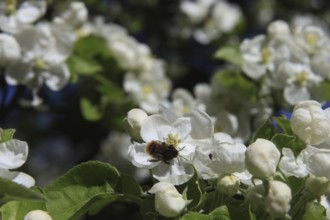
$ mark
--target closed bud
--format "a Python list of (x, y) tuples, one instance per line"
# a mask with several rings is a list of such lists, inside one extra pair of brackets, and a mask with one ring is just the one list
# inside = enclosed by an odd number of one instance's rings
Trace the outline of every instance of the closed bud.
[(239, 178), (233, 175), (227, 175), (219, 177), (217, 184), (217, 190), (220, 192), (229, 196), (231, 196), (235, 195), (238, 191), (240, 183)]
[(274, 175), (280, 158), (280, 153), (276, 146), (270, 141), (265, 139), (257, 139), (255, 142), (249, 145), (245, 153), (245, 162), (247, 170), (255, 177), (261, 179), (265, 179)]
[(323, 177), (317, 177), (311, 176), (306, 179), (306, 188), (315, 196), (321, 196), (325, 194), (330, 188), (330, 182), (327, 178)]
[(289, 210), (290, 210), (290, 203), (292, 198), (291, 191), (290, 187), (286, 184), (280, 181), (276, 181), (274, 180), (269, 182), (269, 186), (268, 193), (265, 198), (265, 209), (272, 217), (277, 218), (283, 218), (287, 215)]
[(327, 117), (325, 111), (321, 107), (320, 103), (312, 100), (307, 100), (309, 101), (304, 101), (297, 104), (294, 108), (290, 122), (291, 127), (294, 133), (302, 140), (307, 144), (314, 145), (319, 144), (323, 142), (329, 137), (330, 133), (330, 123)]
[(33, 210), (29, 212), (25, 215), (24, 220), (52, 220), (52, 219), (48, 213), (44, 211), (40, 210)]
[(148, 117), (147, 113), (140, 109), (136, 108), (134, 108), (128, 112), (127, 116), (124, 121), (125, 121), (125, 124), (126, 130), (133, 140), (140, 142), (142, 141), (142, 139), (140, 134), (141, 126), (142, 122)]
[(149, 193), (151, 193), (155, 194), (155, 208), (158, 213), (163, 216), (168, 217), (174, 217), (178, 215), (183, 211), (186, 206), (187, 202), (183, 197), (176, 189), (172, 184), (165, 182), (159, 182), (154, 185), (149, 191)]

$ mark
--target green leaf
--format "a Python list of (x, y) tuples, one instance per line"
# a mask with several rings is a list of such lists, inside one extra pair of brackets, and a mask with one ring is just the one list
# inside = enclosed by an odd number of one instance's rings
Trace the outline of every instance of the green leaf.
[(326, 101), (327, 100), (330, 101), (330, 92), (329, 94), (330, 88), (330, 82), (324, 81), (322, 81), (320, 86), (324, 97)]
[(296, 138), (294, 137), (296, 136), (292, 136), (285, 134), (277, 133), (279, 134), (274, 135), (272, 139), (271, 140), (277, 147), (280, 151), (284, 148), (288, 148), (292, 149), (296, 146), (294, 146)]
[[(116, 200), (117, 194), (120, 190), (120, 177), (118, 171), (108, 164), (96, 161), (90, 161), (81, 164), (73, 168), (61, 177), (54, 181), (52, 184), (45, 188), (45, 194), (48, 202), (47, 205), (47, 209), (54, 220), (59, 220), (76, 219), (88, 211), (92, 206), (95, 211), (96, 207), (92, 205), (99, 203), (103, 206), (106, 202), (110, 202)], [(101, 199), (104, 201), (100, 203)]]
[(89, 35), (89, 36), (80, 39), (75, 43), (74, 52), (80, 56), (82, 57), (86, 57), (93, 58), (99, 55), (104, 56), (102, 57), (107, 57), (111, 56), (111, 54), (109, 50), (105, 39), (101, 37), (93, 35)]
[(229, 46), (225, 46), (216, 51), (215, 55), (213, 56), (216, 58), (224, 60), (231, 63), (235, 65), (241, 66), (243, 61), (239, 46), (240, 45), (231, 45)]
[(88, 120), (92, 121), (96, 121), (101, 119), (103, 115), (102, 111), (100, 107), (92, 103), (89, 99), (82, 97), (80, 100), (80, 104), (83, 116)]
[(229, 220), (231, 219), (230, 216), (227, 206), (222, 206), (218, 208), (217, 208), (210, 213), (209, 215), (209, 219), (212, 220)]
[(251, 206), (249, 206), (249, 219), (252, 220), (257, 220), (257, 218), (255, 214), (253, 212)]
[(7, 203), (2, 206), (1, 207), (1, 215), (3, 220), (19, 220), (23, 219), (26, 214), (30, 211), (35, 210), (41, 210), (46, 211), (46, 208), (45, 203), (28, 201), (13, 201)]
[(16, 130), (14, 129), (1, 129), (0, 127), (0, 143), (6, 142), (12, 139), (14, 134)]
[(187, 200), (191, 200), (191, 201), (188, 205), (188, 210), (191, 210), (199, 206), (202, 202), (204, 194), (200, 186), (199, 180), (198, 177), (197, 173), (195, 170), (194, 176), (185, 184), (181, 185), (177, 187), (180, 192), (186, 190)]
[(290, 121), (289, 119), (284, 116), (279, 116), (281, 117), (274, 117), (273, 119), (274, 121), (279, 127), (284, 134), (290, 135), (294, 135), (294, 134), (291, 128)]
[(269, 140), (272, 138), (275, 133), (273, 124), (272, 123), (270, 120), (267, 120), (266, 122), (259, 127), (255, 133), (253, 139), (253, 143), (256, 139), (261, 138)]
[(122, 188), (122, 192), (124, 195), (128, 195), (135, 196), (139, 198), (143, 195), (143, 191), (139, 184), (138, 184), (134, 178), (126, 174), (122, 173), (121, 173), (120, 177)]
[(318, 220), (327, 219), (326, 216), (326, 210), (323, 206), (319, 204), (314, 202), (311, 202), (306, 204), (306, 209), (304, 215), (302, 216), (302, 220)]
[(38, 192), (32, 188), (28, 188), (20, 184), (18, 184), (7, 179), (3, 178), (0, 177), (0, 197), (1, 195), (0, 201), (5, 202), (3, 201), (20, 200), (43, 201), (44, 201), (44, 196), (39, 192)]
[(184, 215), (184, 216), (179, 219), (181, 220), (209, 220), (209, 219), (208, 215), (203, 214), (196, 212), (190, 212)]
[(70, 71), (73, 75), (77, 74), (78, 75), (90, 75), (95, 74), (103, 70), (103, 67), (98, 63), (94, 60), (81, 57), (80, 57), (76, 55), (72, 55), (67, 61), (68, 66)]

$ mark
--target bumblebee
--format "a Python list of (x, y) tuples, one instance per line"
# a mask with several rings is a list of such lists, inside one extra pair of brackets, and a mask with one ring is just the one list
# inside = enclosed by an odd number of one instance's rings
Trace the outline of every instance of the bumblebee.
[(154, 162), (162, 161), (167, 164), (170, 164), (169, 161), (178, 156), (179, 152), (173, 145), (167, 144), (165, 142), (157, 141), (150, 141), (146, 146), (146, 151), (149, 155), (153, 157), (154, 158), (149, 161)]

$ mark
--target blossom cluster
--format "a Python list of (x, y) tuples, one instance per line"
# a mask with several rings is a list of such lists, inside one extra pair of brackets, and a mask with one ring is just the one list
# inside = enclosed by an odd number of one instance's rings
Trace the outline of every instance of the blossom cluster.
[[(330, 131), (330, 124), (329, 109), (323, 110), (318, 102), (313, 100), (301, 102), (295, 106), (290, 123), (291, 130), (304, 144), (300, 152), (295, 155), (294, 150), (288, 146), (277, 146), (270, 140), (261, 137), (254, 140), (247, 146), (234, 140), (229, 134), (222, 132), (214, 132), (214, 124), (212, 118), (203, 111), (195, 110), (179, 116), (164, 106), (160, 106), (159, 114), (147, 115), (142, 109), (131, 109), (126, 119), (127, 130), (131, 136), (133, 141), (129, 148), (129, 158), (134, 165), (140, 168), (151, 170), (152, 175), (157, 181), (180, 185), (189, 181), (196, 171), (199, 178), (210, 182), (215, 181), (215, 190), (230, 196), (241, 193), (250, 203), (255, 211), (262, 210), (276, 218), (284, 218), (288, 217), (293, 195), (287, 179), (293, 176), (297, 178), (306, 178), (306, 188), (315, 198), (326, 193), (330, 185), (329, 167), (330, 155), (329, 149)], [(245, 186), (247, 189), (246, 193), (242, 190)]]

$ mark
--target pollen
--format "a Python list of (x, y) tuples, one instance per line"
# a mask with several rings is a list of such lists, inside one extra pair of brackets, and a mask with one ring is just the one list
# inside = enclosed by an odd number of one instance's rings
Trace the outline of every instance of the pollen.
[(5, 3), (5, 12), (7, 15), (11, 15), (12, 14), (16, 11), (17, 5), (17, 0), (6, 0)]
[(306, 86), (307, 82), (309, 77), (307, 72), (305, 71), (301, 71), (303, 72), (300, 72), (296, 75), (295, 80), (296, 83), (301, 86)]
[(317, 36), (316, 35), (312, 33), (308, 33), (306, 36), (306, 40), (308, 44), (308, 45), (313, 46), (316, 44), (317, 40)]
[(35, 59), (35, 60), (33, 64), (34, 68), (38, 70), (46, 70), (48, 67), (47, 63), (44, 59), (40, 58), (39, 58)]
[(153, 92), (153, 88), (149, 85), (144, 85), (142, 88), (143, 93), (146, 94), (151, 94)]
[(170, 145), (174, 145), (172, 146), (177, 147), (181, 142), (181, 141), (178, 136), (179, 135), (170, 133), (165, 137), (163, 138), (166, 143), (166, 144)]
[(267, 47), (263, 48), (262, 47), (261, 54), (261, 59), (262, 63), (269, 63), (270, 61), (271, 56), (271, 52), (269, 48)]

